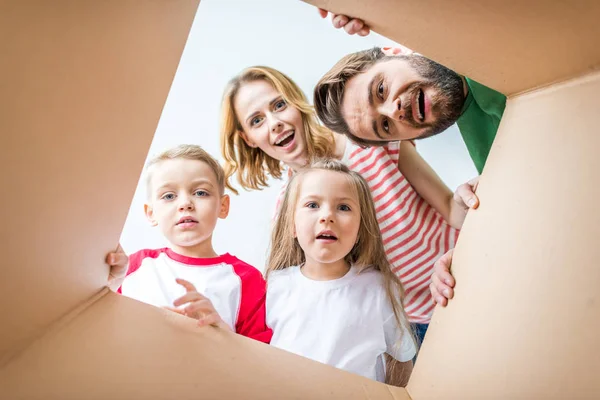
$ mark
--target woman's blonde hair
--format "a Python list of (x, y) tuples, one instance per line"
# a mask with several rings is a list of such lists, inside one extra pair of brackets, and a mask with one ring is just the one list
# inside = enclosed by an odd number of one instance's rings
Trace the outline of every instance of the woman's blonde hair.
[(301, 90), (291, 79), (284, 74), (272, 68), (263, 66), (254, 66), (244, 70), (229, 82), (224, 92), (221, 109), (221, 149), (225, 162), (224, 167), (226, 178), (226, 186), (235, 193), (239, 193), (231, 185), (230, 178), (236, 173), (239, 184), (246, 190), (252, 189), (259, 190), (267, 186), (268, 175), (278, 179), (282, 177), (283, 166), (280, 161), (269, 156), (260, 149), (248, 146), (240, 134), (243, 129), (234, 108), (235, 98), (241, 87), (246, 83), (263, 80), (271, 84), (281, 95), (287, 104), (299, 110), (302, 116), (308, 163), (315, 158), (331, 156), (334, 150), (334, 143), (333, 134), (319, 123), (314, 110)]
[(292, 177), (284, 195), (279, 215), (273, 228), (266, 272), (267, 279), (272, 271), (285, 269), (291, 266), (302, 265), (306, 260), (305, 255), (294, 235), (295, 219), (295, 211), (303, 178), (309, 172), (317, 170), (334, 171), (346, 176), (350, 185), (357, 195), (359, 203), (361, 220), (356, 243), (345, 259), (348, 263), (361, 270), (371, 268), (379, 271), (383, 278), (385, 291), (391, 303), (398, 326), (404, 328), (406, 332), (411, 332), (403, 306), (404, 292), (401, 282), (392, 270), (385, 251), (370, 189), (366, 181), (359, 173), (352, 171), (340, 161), (328, 158), (314, 161), (308, 168), (304, 168)]

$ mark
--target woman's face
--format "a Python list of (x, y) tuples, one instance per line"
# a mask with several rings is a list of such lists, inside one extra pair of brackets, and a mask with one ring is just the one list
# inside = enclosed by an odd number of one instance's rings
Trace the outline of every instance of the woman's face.
[(237, 117), (243, 129), (242, 137), (249, 146), (259, 148), (271, 157), (281, 161), (294, 169), (300, 168), (307, 163), (307, 152), (301, 112), (294, 107), (286, 103), (281, 94), (267, 81), (261, 80), (242, 84), (234, 100), (234, 106)]

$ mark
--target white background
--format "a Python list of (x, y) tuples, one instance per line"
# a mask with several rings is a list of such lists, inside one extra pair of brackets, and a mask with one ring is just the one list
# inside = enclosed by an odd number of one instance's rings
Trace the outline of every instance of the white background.
[[(266, 65), (280, 70), (296, 81), (312, 103), (312, 90), (319, 78), (345, 54), (375, 46), (393, 46), (395, 42), (373, 33), (365, 38), (347, 35), (344, 31), (333, 29), (330, 20), (321, 20), (316, 8), (298, 0), (202, 0), (151, 147), (149, 157), (180, 143), (198, 144), (221, 161), (219, 138), (219, 112), (222, 93), (227, 82), (244, 68), (253, 65)], [(271, 187), (262, 191), (247, 192), (241, 191), (239, 196), (232, 195), (229, 218), (218, 222), (213, 241), (217, 253), (230, 253), (263, 270), (269, 240), (270, 220), (281, 183), (273, 180)], [(454, 126), (437, 137), (417, 142), (417, 149), (452, 190), (477, 175), (457, 128)], [(122, 235), (121, 242), (126, 252), (130, 253), (143, 248), (156, 248), (168, 245), (157, 228), (151, 228), (145, 218), (143, 211), (145, 188), (142, 180), (138, 185)]]

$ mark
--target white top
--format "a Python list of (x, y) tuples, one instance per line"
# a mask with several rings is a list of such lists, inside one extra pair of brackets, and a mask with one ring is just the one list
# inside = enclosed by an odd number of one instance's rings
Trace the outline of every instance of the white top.
[(389, 300), (384, 289), (382, 275), (372, 268), (359, 272), (358, 268), (352, 267), (346, 275), (338, 279), (326, 281), (315, 281), (304, 276), (298, 266), (272, 272), (267, 283), (267, 325), (273, 330), (272, 345), (296, 354), (383, 382), (385, 378), (384, 352), (401, 362), (411, 360), (417, 351), (409, 332), (398, 326)]

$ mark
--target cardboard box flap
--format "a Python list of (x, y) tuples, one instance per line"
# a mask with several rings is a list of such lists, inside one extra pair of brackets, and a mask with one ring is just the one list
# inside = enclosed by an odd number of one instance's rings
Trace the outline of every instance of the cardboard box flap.
[(600, 114), (600, 73), (591, 75), (511, 99), (508, 103), (498, 135), (477, 191), (481, 201), (480, 209), (468, 215), (456, 248), (452, 268), (457, 284), (454, 298), (446, 309), (436, 310), (408, 387), (412, 399), (597, 399), (600, 392), (600, 350), (597, 337), (600, 330), (599, 258), (600, 214), (598, 210), (600, 159), (598, 155)]
[(501, 92), (510, 95), (580, 75), (600, 67), (600, 47), (597, 42), (600, 37), (600, 3), (596, 0), (554, 1), (485, 0), (481, 1), (459, 0), (452, 1), (438, 0), (431, 1), (387, 0), (305, 0), (306, 2), (334, 12), (361, 18), (376, 31), (454, 70)]
[(2, 278), (0, 282), (0, 314), (3, 318), (0, 333), (0, 365), (9, 352), (25, 346), (49, 324), (101, 289), (106, 283), (109, 269), (103, 262), (106, 252), (115, 248), (156, 127), (198, 6), (198, 0), (154, 1), (113, 0), (109, 1), (48, 1), (5, 2), (0, 13), (0, 34), (2, 89), (0, 100), (0, 142), (3, 197), (0, 231), (2, 242)]
[(0, 387), (5, 398), (50, 399), (200, 399), (278, 399), (411, 400), (405, 389), (392, 387), (309, 360), (244, 337), (211, 327), (198, 328), (194, 320), (109, 292), (74, 317), (68, 316), (0, 371)]

